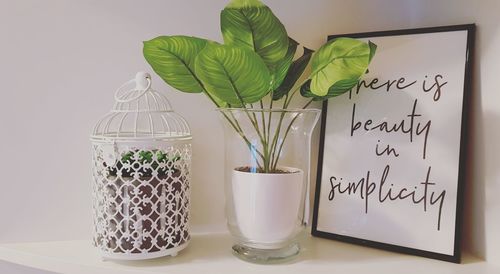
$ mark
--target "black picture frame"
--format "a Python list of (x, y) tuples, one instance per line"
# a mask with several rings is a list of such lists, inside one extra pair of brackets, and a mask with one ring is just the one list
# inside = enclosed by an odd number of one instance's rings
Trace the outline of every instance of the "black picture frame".
[(318, 230), (318, 213), (319, 207), (324, 154), (325, 136), (325, 131), (327, 124), (327, 113), (328, 101), (323, 102), (322, 110), (321, 128), (318, 159), (317, 178), (315, 193), (311, 233), (313, 236), (325, 238), (371, 247), (402, 253), (420, 256), (435, 259), (456, 263), (461, 263), (461, 242), (463, 222), (463, 206), (465, 182), (466, 152), (469, 104), (471, 93), (472, 67), (476, 26), (473, 24), (465, 24), (461, 25), (457, 25), (423, 28), (394, 30), (334, 35), (327, 36), (329, 40), (339, 37), (363, 38), (431, 33), (447, 32), (454, 31), (467, 31), (467, 55), (465, 67), (465, 75), (463, 91), (463, 95), (460, 145), (458, 170), (457, 195), (455, 226), (454, 249), (453, 255), (444, 254), (402, 246), (352, 237)]

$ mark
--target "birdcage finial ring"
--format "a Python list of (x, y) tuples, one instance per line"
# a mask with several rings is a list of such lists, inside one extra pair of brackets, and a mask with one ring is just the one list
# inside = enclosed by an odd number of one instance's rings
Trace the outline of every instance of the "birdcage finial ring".
[[(137, 72), (135, 79), (130, 80), (125, 83), (117, 89), (114, 95), (116, 101), (120, 103), (127, 103), (135, 100), (139, 98), (145, 94), (150, 88), (152, 83), (151, 77), (148, 73), (144, 72)], [(132, 82), (136, 84), (135, 88), (122, 93), (122, 89), (128, 85), (132, 84)], [(128, 92), (133, 91), (141, 91), (131, 98), (127, 98)]]

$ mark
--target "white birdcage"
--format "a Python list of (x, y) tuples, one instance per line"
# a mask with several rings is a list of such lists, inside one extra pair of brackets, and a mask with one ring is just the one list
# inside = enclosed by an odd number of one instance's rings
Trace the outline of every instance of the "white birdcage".
[[(139, 72), (134, 79), (121, 86), (115, 93), (115, 103), (112, 110), (97, 123), (91, 136), (93, 156), (93, 203), (94, 243), (101, 252), (104, 258), (130, 260), (147, 259), (169, 255), (176, 256), (177, 252), (186, 247), (190, 239), (189, 228), (189, 204), (191, 160), (191, 134), (187, 122), (172, 110), (170, 103), (164, 95), (152, 89), (150, 75), (144, 72)], [(132, 89), (125, 89), (135, 84)]]

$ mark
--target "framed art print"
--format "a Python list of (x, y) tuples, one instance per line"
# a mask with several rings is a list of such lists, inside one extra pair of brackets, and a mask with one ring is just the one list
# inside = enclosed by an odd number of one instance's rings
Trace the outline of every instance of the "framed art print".
[(467, 120), (467, 113), (471, 83), (471, 65), (475, 25), (459, 25), (442, 27), (339, 35), (328, 38), (347, 37), (373, 41), (378, 47), (367, 73), (355, 88), (344, 94), (323, 103), (319, 160), (312, 229), (312, 235), (454, 262), (460, 262), (460, 243), (463, 200)]

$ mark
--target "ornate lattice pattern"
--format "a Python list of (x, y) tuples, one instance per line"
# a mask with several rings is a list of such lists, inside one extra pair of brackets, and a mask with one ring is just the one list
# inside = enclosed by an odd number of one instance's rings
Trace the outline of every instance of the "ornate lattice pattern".
[(93, 143), (93, 202), (94, 244), (105, 253), (122, 254), (145, 254), (153, 252), (158, 252), (177, 247), (188, 242), (190, 237), (189, 230), (189, 206), (191, 145), (186, 143), (157, 145), (154, 149), (139, 146), (101, 143)]

